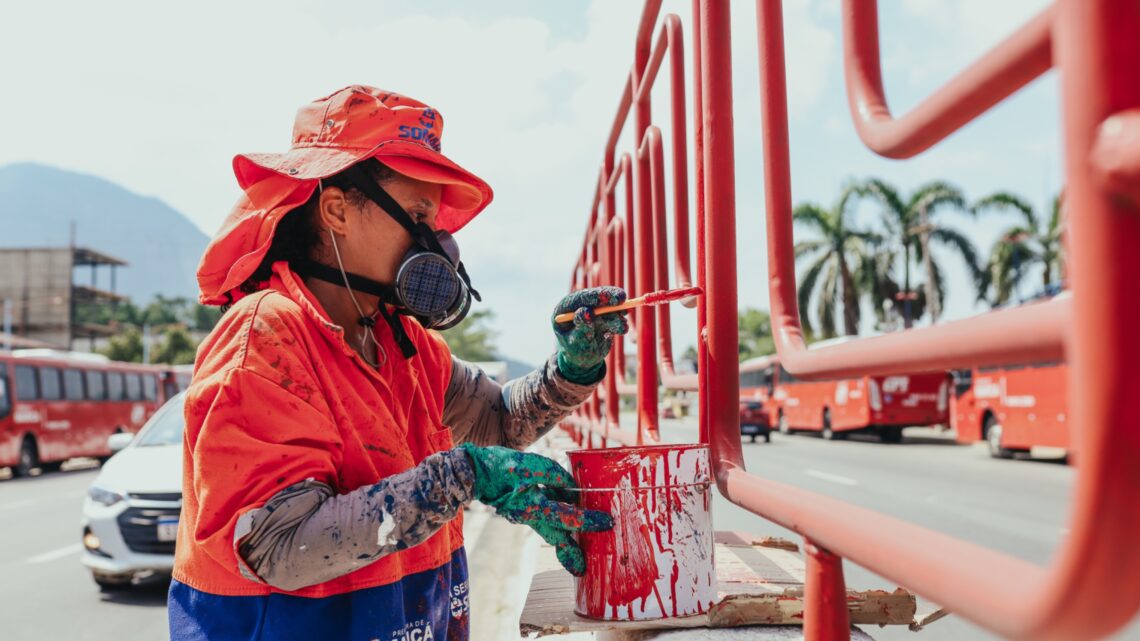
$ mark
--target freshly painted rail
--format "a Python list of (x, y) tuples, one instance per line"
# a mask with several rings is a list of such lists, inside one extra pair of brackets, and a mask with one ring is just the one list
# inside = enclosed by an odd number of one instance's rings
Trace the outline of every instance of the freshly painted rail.
[[(1021, 639), (1097, 639), (1124, 625), (1140, 609), (1140, 550), (1132, 543), (1140, 525), (1140, 418), (1128, 406), (1140, 393), (1140, 333), (1134, 331), (1140, 308), (1135, 286), (1140, 278), (1140, 157), (1135, 144), (1140, 138), (1140, 4), (1132, 0), (1060, 0), (903, 116), (894, 118), (887, 107), (880, 70), (876, 0), (843, 1), (845, 75), (852, 116), (861, 139), (872, 151), (891, 158), (908, 158), (925, 151), (1054, 66), (1059, 69), (1067, 209), (1073, 212), (1065, 235), (1070, 293), (1053, 301), (814, 350), (805, 347), (796, 300), (782, 1), (757, 0), (764, 190), (773, 332), (782, 365), (803, 378), (910, 372), (1033, 360), (1067, 360), (1073, 418), (1080, 452), (1069, 533), (1046, 568), (829, 497), (762, 478), (745, 470), (739, 432), (738, 311), (731, 24), (729, 0), (692, 1), (692, 131), (688, 132), (681, 18), (664, 16), (653, 45), (662, 2), (646, 1), (634, 44), (634, 61), (607, 139), (582, 252), (572, 274), (571, 287), (608, 283), (624, 286), (634, 294), (690, 284), (687, 143), (694, 149), (696, 284), (706, 291), (697, 303), (698, 374), (682, 378), (674, 369), (669, 311), (643, 308), (632, 317), (637, 348), (637, 382), (625, 382), (625, 343), (621, 340), (609, 358), (609, 376), (597, 395), (568, 424), (588, 446), (651, 442), (658, 439), (657, 398), (659, 386), (698, 390), (701, 440), (710, 444), (719, 491), (732, 502), (803, 535), (808, 556), (806, 639), (847, 639), (842, 558), (849, 559), (1002, 636)], [(671, 119), (665, 131), (653, 124), (648, 95), (667, 54), (669, 58)], [(669, 283), (665, 142), (671, 142), (674, 283)], [(619, 429), (619, 397), (637, 393), (637, 429)], [(632, 113), (632, 150), (617, 156), (617, 145)], [(622, 216), (615, 206), (624, 183)]]

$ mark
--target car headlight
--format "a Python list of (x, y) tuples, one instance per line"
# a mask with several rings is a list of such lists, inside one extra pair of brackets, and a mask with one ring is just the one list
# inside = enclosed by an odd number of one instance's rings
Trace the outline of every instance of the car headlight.
[(91, 500), (97, 503), (107, 506), (111, 506), (123, 500), (123, 495), (92, 484), (88, 491), (88, 495)]

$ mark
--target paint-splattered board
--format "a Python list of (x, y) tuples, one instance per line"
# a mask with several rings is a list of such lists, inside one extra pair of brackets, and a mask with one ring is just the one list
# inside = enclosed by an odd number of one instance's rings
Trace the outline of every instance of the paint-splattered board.
[[(572, 577), (553, 562), (553, 554), (543, 554), (548, 563), (541, 564), (531, 583), (531, 588), (518, 625), (523, 636), (543, 636), (579, 632), (712, 627), (719, 628), (751, 625), (796, 626), (802, 625), (804, 565), (796, 544), (785, 540), (761, 538), (734, 532), (717, 532), (715, 552), (719, 599), (707, 614), (684, 618), (629, 622), (598, 621), (578, 616), (574, 612), (575, 597)], [(908, 625), (914, 620), (916, 605), (915, 596), (900, 588), (894, 592), (879, 590), (847, 590), (851, 624)]]

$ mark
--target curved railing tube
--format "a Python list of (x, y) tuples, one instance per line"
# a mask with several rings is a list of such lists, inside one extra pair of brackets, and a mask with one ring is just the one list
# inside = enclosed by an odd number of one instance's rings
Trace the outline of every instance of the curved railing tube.
[(880, 155), (892, 158), (909, 158), (929, 148), (1047, 71), (1052, 63), (1050, 30), (1054, 22), (1054, 11), (1049, 8), (902, 117), (893, 118), (887, 105), (881, 77), (877, 5), (876, 0), (843, 0), (844, 65), (849, 106), (859, 136), (868, 147)]

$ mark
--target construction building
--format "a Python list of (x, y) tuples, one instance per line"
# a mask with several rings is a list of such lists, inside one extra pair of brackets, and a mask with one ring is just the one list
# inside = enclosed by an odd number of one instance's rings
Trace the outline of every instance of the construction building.
[[(0, 347), (49, 347), (69, 350), (75, 347), (91, 347), (96, 339), (114, 334), (112, 326), (99, 320), (109, 318), (111, 314), (101, 314), (100, 310), (111, 309), (128, 297), (115, 293), (116, 268), (127, 265), (125, 261), (87, 248), (77, 247), (52, 248), (0, 248), (0, 338)], [(105, 272), (105, 280), (99, 280), (100, 272)], [(86, 345), (76, 343), (80, 339), (88, 341)], [(99, 287), (104, 281), (106, 289)]]

